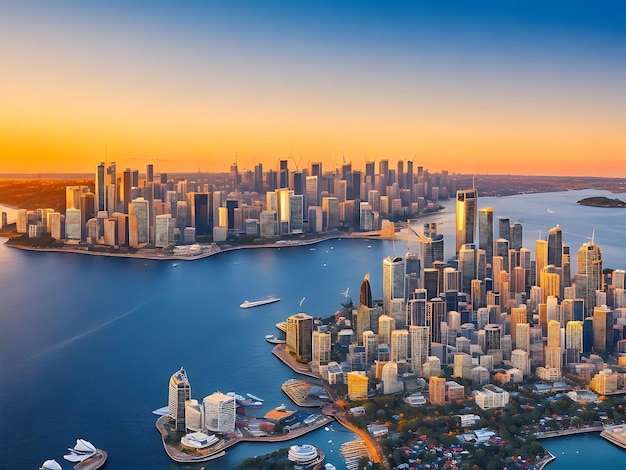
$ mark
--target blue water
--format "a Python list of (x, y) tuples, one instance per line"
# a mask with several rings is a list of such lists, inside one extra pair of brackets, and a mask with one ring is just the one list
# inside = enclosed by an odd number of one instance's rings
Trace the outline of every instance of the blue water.
[[(228, 252), (202, 260), (178, 263), (101, 257), (73, 254), (30, 252), (0, 247), (0, 469), (35, 468), (48, 458), (60, 460), (65, 448), (82, 436), (110, 453), (107, 469), (147, 468), (164, 469), (201, 467), (176, 465), (165, 456), (151, 411), (167, 404), (167, 386), (170, 375), (182, 365), (187, 369), (195, 399), (219, 390), (253, 394), (265, 399), (264, 412), (283, 403), (291, 404), (279, 385), (296, 376), (273, 356), (263, 336), (276, 333), (275, 323), (300, 310), (315, 316), (329, 316), (339, 308), (346, 288), (356, 296), (362, 277), (369, 272), (374, 295), (381, 295), (382, 258), (395, 253), (403, 257), (407, 242), (341, 239), (329, 241), (310, 247), (263, 248)], [(523, 223), (525, 244), (534, 252), (534, 239), (559, 222), (574, 254), (595, 226), (595, 239), (602, 249), (605, 267), (626, 268), (626, 251), (621, 246), (626, 227), (626, 211), (575, 206), (575, 201), (585, 196), (609, 194), (595, 190), (481, 199), (478, 207), (493, 206), (495, 213)], [(331, 432), (321, 429), (292, 442), (316, 444), (338, 468), (344, 468), (339, 453), (340, 444), (355, 437), (336, 424)], [(246, 457), (263, 454), (289, 444), (245, 443), (231, 449), (224, 458), (204, 464), (207, 469), (232, 468)], [(441, 221), (441, 231), (446, 237), (446, 254), (454, 249), (454, 204), (450, 202), (446, 211), (423, 220)], [(281, 302), (252, 309), (239, 309), (241, 301), (274, 294), (282, 298)], [(612, 465), (618, 459), (626, 463), (626, 454), (610, 446), (594, 463)], [(591, 436), (590, 450), (604, 442)], [(559, 459), (549, 467), (559, 469)]]

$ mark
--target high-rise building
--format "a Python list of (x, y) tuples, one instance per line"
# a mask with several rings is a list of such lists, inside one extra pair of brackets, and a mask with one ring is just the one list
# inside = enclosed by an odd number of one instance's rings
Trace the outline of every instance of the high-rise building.
[(158, 248), (165, 248), (174, 242), (173, 227), (173, 220), (170, 214), (163, 214), (156, 216), (155, 233), (155, 246)]
[(313, 321), (313, 317), (304, 313), (298, 313), (287, 318), (287, 322), (286, 345), (288, 350), (296, 354), (303, 362), (307, 363), (312, 360), (312, 343)]
[(576, 294), (577, 298), (583, 298), (585, 302), (585, 306), (586, 316), (590, 316), (595, 306), (595, 296), (596, 290), (603, 290), (602, 256), (599, 246), (590, 241), (582, 245), (578, 251), (578, 274), (576, 277)]
[(404, 298), (405, 261), (400, 257), (393, 257), (389, 256), (383, 259), (383, 310), (386, 315), (390, 315), (391, 311), (391, 303), (392, 299)]
[(96, 212), (106, 210), (106, 202), (105, 179), (105, 162), (101, 162), (96, 166), (95, 183), (95, 192), (96, 208)]
[(219, 392), (216, 392), (211, 395), (205, 397), (203, 401), (205, 416), (205, 426), (210, 431), (221, 433), (229, 433), (235, 430), (236, 407), (235, 398), (231, 396), (223, 394)]
[(409, 331), (410, 347), (412, 367), (415, 374), (419, 376), (422, 375), (422, 366), (427, 359), (429, 355), (430, 338), (429, 329), (427, 326), (418, 326), (414, 325), (409, 327)]
[(600, 355), (613, 354), (613, 312), (604, 305), (600, 306), (594, 307), (593, 312), (593, 349), (595, 353)]
[(390, 360), (395, 363), (400, 362), (407, 362), (408, 358), (409, 348), (409, 331), (404, 329), (399, 330), (394, 330), (391, 332), (390, 355)]
[(461, 247), (464, 244), (474, 243), (476, 229), (477, 207), (477, 192), (474, 188), (467, 190), (459, 190), (456, 194), (456, 253), (458, 254)]
[(558, 225), (552, 228), (548, 232), (548, 242), (547, 264), (553, 265), (557, 268), (562, 268), (563, 263), (562, 262), (563, 247), (562, 238), (562, 231)]
[(491, 264), (493, 255), (493, 208), (489, 207), (485, 208), (481, 208), (478, 212), (479, 226), (479, 248), (485, 251), (487, 263)]
[(211, 194), (207, 192), (190, 192), (187, 196), (188, 208), (190, 215), (190, 226), (196, 229), (196, 235), (206, 235), (211, 233), (213, 223), (211, 215), (212, 204), (211, 203)]
[[(129, 214), (131, 221), (131, 227), (129, 230), (131, 238), (136, 237), (137, 247), (149, 243), (149, 206), (148, 201), (143, 198), (135, 198), (129, 205)], [(135, 218), (136, 222), (132, 222), (133, 218)]]
[(172, 375), (169, 382), (169, 394), (168, 398), (169, 416), (174, 420), (176, 431), (186, 432), (185, 417), (185, 401), (191, 399), (191, 393), (190, 386), (185, 369), (182, 368)]
[(366, 307), (373, 308), (373, 302), (371, 289), (369, 281), (369, 273), (364, 276), (360, 288), (360, 298), (359, 305), (365, 305)]
[(331, 337), (330, 333), (325, 333), (317, 331), (312, 331), (312, 362), (316, 364), (322, 365), (326, 365), (330, 361), (331, 347)]
[(393, 317), (383, 314), (378, 319), (378, 344), (384, 344), (389, 345), (391, 341), (391, 333), (395, 328), (395, 321)]
[(580, 362), (580, 358), (583, 351), (583, 323), (580, 321), (568, 321), (566, 325), (565, 346), (565, 356), (567, 364)]
[(442, 405), (446, 404), (446, 377), (441, 377), (431, 376), (429, 382), (429, 394), (430, 402), (434, 405)]

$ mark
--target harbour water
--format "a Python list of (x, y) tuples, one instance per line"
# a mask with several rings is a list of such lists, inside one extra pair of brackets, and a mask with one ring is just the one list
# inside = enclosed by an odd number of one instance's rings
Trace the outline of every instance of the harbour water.
[[(324, 318), (339, 309), (346, 287), (355, 299), (362, 277), (368, 272), (374, 295), (381, 296), (382, 258), (389, 255), (405, 256), (406, 242), (340, 239), (309, 246), (237, 250), (193, 262), (167, 262), (16, 250), (0, 246), (0, 470), (37, 468), (46, 458), (60, 459), (66, 447), (82, 436), (109, 453), (108, 469), (232, 468), (246, 457), (263, 454), (291, 444), (240, 443), (221, 459), (196, 466), (178, 466), (166, 457), (154, 424), (156, 417), (150, 412), (167, 404), (167, 386), (170, 375), (183, 365), (187, 370), (195, 399), (217, 391), (251, 393), (266, 400), (260, 414), (284, 402), (293, 407), (279, 387), (285, 380), (297, 377), (273, 356), (264, 335), (277, 333), (274, 324), (299, 311)], [(622, 247), (626, 224), (626, 210), (579, 207), (574, 201), (589, 195), (611, 195), (602, 191), (573, 191), (568, 192), (479, 199), (479, 207), (494, 206), (494, 214), (524, 223), (524, 244), (534, 252), (534, 240), (558, 222), (573, 255), (595, 228), (595, 239), (602, 251), (605, 267), (626, 268), (626, 250)], [(607, 466), (626, 461), (626, 454), (595, 435), (543, 442), (558, 458), (549, 469), (574, 468), (562, 466), (557, 444), (591, 452), (606, 444), (606, 451), (596, 453), (594, 463)], [(339, 453), (340, 445), (355, 436), (335, 423), (329, 431), (321, 429), (292, 442), (309, 443), (321, 448), (336, 468), (345, 468)], [(425, 220), (441, 221), (440, 231), (445, 235), (447, 256), (454, 248), (454, 201), (447, 202), (448, 209)], [(241, 301), (264, 298), (271, 294), (281, 298), (281, 302), (250, 309), (238, 308)]]

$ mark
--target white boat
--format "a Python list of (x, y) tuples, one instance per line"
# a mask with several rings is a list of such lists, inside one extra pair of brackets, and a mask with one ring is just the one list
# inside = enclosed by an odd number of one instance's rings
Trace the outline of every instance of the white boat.
[(237, 404), (245, 407), (254, 406), (262, 406), (263, 402), (262, 401), (258, 401), (247, 398), (234, 392), (227, 392), (226, 396), (227, 395), (232, 397), (236, 399)]
[(253, 301), (245, 300), (241, 305), (240, 303), (240, 308), (249, 308), (277, 302), (281, 300), (280, 298), (273, 296), (271, 296), (267, 298), (262, 300)]
[(42, 465), (39, 470), (62, 470), (62, 469), (61, 465), (57, 462), (55, 460), (51, 459), (52, 460), (46, 460)]
[(250, 398), (257, 401), (263, 402), (264, 400), (250, 393), (245, 394)]

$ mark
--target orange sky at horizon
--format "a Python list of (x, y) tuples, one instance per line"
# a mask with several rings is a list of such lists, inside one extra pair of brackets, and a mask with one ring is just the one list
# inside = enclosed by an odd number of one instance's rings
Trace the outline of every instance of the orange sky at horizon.
[(91, 173), (99, 161), (116, 161), (119, 167), (143, 168), (151, 160), (159, 172), (225, 172), (236, 159), (241, 170), (262, 162), (266, 169), (278, 167), (278, 160), (289, 158), (290, 169), (320, 160), (328, 171), (345, 159), (362, 170), (365, 161), (405, 159), (431, 170), (464, 173), (626, 177), (626, 97), (623, 86), (625, 34), (619, 29), (605, 36), (612, 15), (581, 30), (579, 20), (591, 18), (589, 10), (569, 10), (573, 17), (540, 9), (536, 13), (547, 14), (545, 26), (515, 10), (502, 12), (500, 2), (481, 13), (430, 10), (432, 6), (398, 2), (393, 10), (374, 3), (277, 3), (273, 8), (199, 3), (185, 10), (174, 5), (70, 4), (63, 8), (44, 2), (8, 7), (6, 28), (0, 28), (0, 59), (3, 64), (0, 92), (0, 173)]

